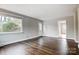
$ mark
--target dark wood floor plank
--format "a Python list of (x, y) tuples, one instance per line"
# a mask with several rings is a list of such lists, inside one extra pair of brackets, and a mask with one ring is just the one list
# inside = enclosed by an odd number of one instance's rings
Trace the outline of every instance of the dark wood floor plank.
[(77, 42), (76, 44), (74, 40), (66, 39), (57, 38), (51, 37), (38, 37), (40, 38), (35, 38), (31, 40), (27, 41), (28, 40), (20, 42), (19, 42), (12, 44), (1, 47), (0, 48), (0, 55), (68, 55), (66, 54), (73, 55), (78, 54), (78, 47)]

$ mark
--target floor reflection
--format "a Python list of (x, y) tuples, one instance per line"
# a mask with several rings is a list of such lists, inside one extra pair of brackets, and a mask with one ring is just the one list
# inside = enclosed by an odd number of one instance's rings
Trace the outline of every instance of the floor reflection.
[(59, 45), (61, 53), (62, 54), (67, 54), (68, 52), (68, 48), (67, 39), (63, 38), (58, 40), (60, 40), (60, 47)]

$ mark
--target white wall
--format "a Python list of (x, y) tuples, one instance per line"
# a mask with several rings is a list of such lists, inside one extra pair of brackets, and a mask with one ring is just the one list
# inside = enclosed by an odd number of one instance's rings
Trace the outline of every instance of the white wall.
[(67, 26), (67, 38), (70, 39), (75, 39), (75, 32), (74, 29), (75, 31), (74, 26), (75, 23), (74, 22), (74, 17), (70, 17), (66, 20)]
[(79, 46), (79, 5), (77, 5), (76, 11), (74, 16), (75, 22), (74, 20), (75, 24), (75, 37), (77, 44), (78, 42), (78, 48)]
[[(52, 11), (51, 9), (50, 7), (48, 8), (47, 7), (47, 5), (46, 8), (46, 9), (42, 10), (41, 10), (42, 12), (40, 13), (42, 14), (38, 14), (41, 12), (37, 13), (36, 13), (36, 8), (35, 10), (36, 7), (34, 8), (35, 12), (33, 13), (31, 13), (32, 12), (34, 11), (31, 11), (30, 14), (34, 14), (32, 15), (36, 14), (35, 15), (39, 17), (37, 18), (44, 19), (44, 34), (42, 35), (47, 36), (58, 37), (59, 36), (58, 31), (58, 26), (57, 21), (62, 20), (68, 20), (67, 23), (68, 21), (67, 25), (68, 29), (67, 30), (67, 38), (73, 38), (74, 36), (74, 30), (73, 21), (73, 17), (69, 16), (74, 14), (73, 13), (74, 10), (73, 9), (70, 5), (70, 8), (69, 5), (66, 7), (67, 6), (64, 7), (64, 5), (60, 6), (62, 8), (59, 8), (59, 4), (57, 8), (59, 9), (57, 9), (52, 7), (53, 10)], [(23, 31), (25, 32), (19, 33), (7, 34), (1, 35), (0, 33), (0, 46), (3, 45), (13, 42), (23, 40), (27, 40), (27, 39), (32, 37), (41, 36), (39, 35), (38, 22), (41, 22), (39, 20), (29, 17), (25, 17), (23, 20)], [(14, 6), (8, 5), (10, 6), (7, 5), (3, 5), (5, 6), (0, 6), (0, 7), (4, 7), (3, 8), (17, 12), (19, 11), (20, 14), (20, 12), (23, 13), (27, 14), (28, 11), (30, 11), (30, 9), (29, 10), (27, 9), (25, 10), (24, 8), (26, 7), (27, 8), (25, 4), (25, 7), (21, 6), (19, 6), (19, 7), (15, 5), (16, 6), (12, 5)], [(43, 9), (45, 7), (44, 5), (43, 8), (38, 9), (37, 10), (38, 12), (40, 9)], [(46, 12), (45, 10), (47, 10), (48, 11), (50, 12), (48, 12), (47, 13), (48, 14), (45, 14)], [(64, 8), (69, 8), (70, 9), (65, 9), (65, 11), (63, 10)], [(54, 17), (57, 18), (59, 18), (55, 20)], [(64, 16), (68, 16), (69, 17), (64, 17)], [(45, 15), (48, 15), (49, 15), (49, 17), (47, 16)], [(54, 12), (56, 13), (51, 13), (52, 12)], [(40, 16), (41, 15), (42, 16), (44, 17), (41, 17)], [(50, 17), (50, 14), (51, 14), (51, 17)], [(27, 12), (25, 11), (28, 10)], [(73, 11), (71, 11), (72, 9)], [(17, 7), (19, 8), (16, 8)], [(47, 9), (49, 9), (49, 10), (48, 10)], [(50, 11), (50, 10), (51, 10), (51, 12)], [(21, 12), (22, 11), (24, 12)], [(63, 17), (65, 18), (62, 18)], [(32, 8), (31, 9), (32, 10)]]
[(55, 21), (44, 21), (44, 36), (57, 37), (58, 37), (59, 33), (58, 35), (58, 27), (57, 20)]
[(0, 46), (1, 46), (15, 42), (29, 39), (30, 38), (32, 38), (40, 36), (39, 31), (39, 30), (38, 26), (39, 28), (38, 23), (41, 22), (42, 23), (42, 21), (41, 21), (40, 20), (29, 17), (25, 17), (24, 19), (23, 17), (23, 32), (22, 33), (18, 33), (4, 34), (0, 34)]
[(67, 16), (69, 17), (65, 17), (57, 19), (53, 21), (53, 20), (44, 21), (44, 35), (46, 36), (55, 37), (59, 37), (58, 22), (60, 20), (66, 20), (67, 29), (66, 33), (67, 31), (67, 38), (70, 39), (74, 39), (74, 17), (72, 16)]
[(37, 18), (43, 20), (47, 20), (51, 19), (52, 20), (63, 17), (68, 16), (72, 16), (76, 7), (76, 4), (0, 4), (0, 8), (2, 8), (16, 12), (26, 15)]

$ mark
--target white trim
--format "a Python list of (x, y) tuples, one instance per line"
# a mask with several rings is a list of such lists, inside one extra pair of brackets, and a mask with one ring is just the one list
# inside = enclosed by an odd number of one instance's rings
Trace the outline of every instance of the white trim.
[(18, 33), (22, 33), (24, 31), (19, 31), (21, 32), (0, 32), (0, 34), (11, 34)]
[(74, 40), (76, 38), (67, 38), (65, 39), (70, 39)]
[(42, 35), (42, 36), (53, 37), (60, 37), (58, 36), (54, 36)]
[[(61, 30), (60, 26), (61, 28), (61, 23), (65, 23), (66, 25), (66, 20), (62, 20), (58, 21), (58, 27), (59, 33), (59, 37), (62, 37)], [(66, 36), (65, 35), (65, 37), (66, 37)]]

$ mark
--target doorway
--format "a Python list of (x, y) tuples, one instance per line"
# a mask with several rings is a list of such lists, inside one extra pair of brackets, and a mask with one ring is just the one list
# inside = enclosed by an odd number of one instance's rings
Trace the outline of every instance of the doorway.
[(59, 31), (59, 37), (64, 38), (66, 38), (66, 20), (62, 21), (58, 21), (58, 25)]

